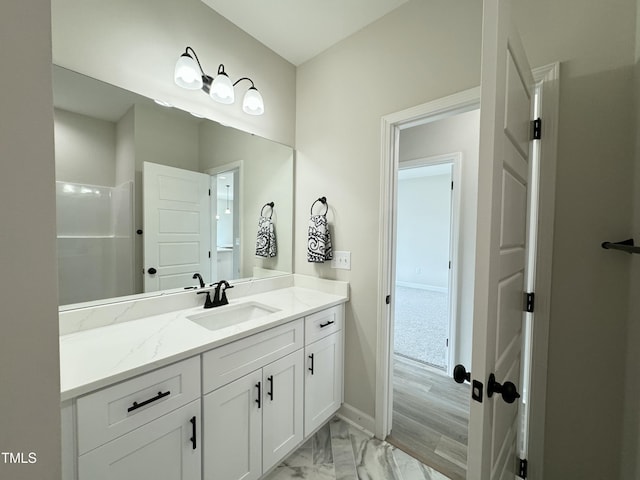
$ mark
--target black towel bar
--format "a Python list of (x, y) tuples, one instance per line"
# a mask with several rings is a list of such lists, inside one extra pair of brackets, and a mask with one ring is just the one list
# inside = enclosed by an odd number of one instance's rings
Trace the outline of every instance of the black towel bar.
[(622, 241), (618, 242), (604, 242), (600, 245), (605, 249), (609, 249), (620, 250), (631, 254), (635, 252), (636, 254), (640, 253), (640, 247), (634, 245), (634, 240), (632, 239)]

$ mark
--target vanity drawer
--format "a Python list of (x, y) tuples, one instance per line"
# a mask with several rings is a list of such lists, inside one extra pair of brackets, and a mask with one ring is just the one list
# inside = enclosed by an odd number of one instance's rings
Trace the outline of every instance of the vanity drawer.
[(80, 454), (87, 452), (200, 397), (200, 364), (198, 356), (148, 373), (78, 398), (77, 406), (78, 449)]
[(202, 378), (203, 394), (210, 392), (276, 360), (303, 347), (304, 343), (303, 333), (304, 329), (303, 318), (247, 337), (214, 349), (202, 355), (203, 380)]
[(320, 311), (305, 317), (305, 345), (308, 345), (337, 331), (341, 330), (344, 317), (344, 312), (343, 305), (339, 305)]

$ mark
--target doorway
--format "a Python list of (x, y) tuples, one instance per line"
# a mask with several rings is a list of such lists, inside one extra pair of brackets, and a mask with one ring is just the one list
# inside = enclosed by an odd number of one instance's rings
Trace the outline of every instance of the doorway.
[(451, 267), (453, 258), (452, 243), (455, 234), (453, 230), (454, 218), (458, 215), (453, 210), (453, 184), (454, 162), (459, 163), (460, 154), (401, 162), (398, 175), (396, 246), (396, 278), (394, 294), (394, 354), (445, 372), (449, 371), (449, 352), (454, 340), (451, 335), (452, 301), (456, 296), (452, 289)]
[(210, 194), (212, 216), (211, 223), (212, 253), (210, 259), (213, 278), (229, 280), (241, 278), (242, 266), (242, 228), (241, 215), (243, 206), (241, 202), (243, 161), (237, 161), (206, 170), (211, 179), (210, 184), (211, 196)]
[(479, 111), (477, 107), (464, 111), (457, 111), (435, 117), (425, 116), (399, 132), (398, 141), (393, 252), (392, 327), (393, 348), (391, 376), (392, 402), (389, 442), (452, 479), (465, 479), (466, 467), (469, 409), (469, 386), (456, 384), (451, 378), (453, 365), (467, 361), (471, 358), (472, 318), (475, 251), (475, 223), (479, 130)]

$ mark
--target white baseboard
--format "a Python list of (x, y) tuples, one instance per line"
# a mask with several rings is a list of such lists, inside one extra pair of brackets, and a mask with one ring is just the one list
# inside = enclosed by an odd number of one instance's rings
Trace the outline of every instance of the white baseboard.
[(396, 285), (403, 287), (419, 289), (423, 290), (432, 291), (440, 293), (448, 293), (448, 287), (442, 287), (430, 285), (416, 283), (408, 282), (396, 281)]
[(367, 434), (374, 437), (375, 425), (375, 419), (356, 408), (344, 402), (337, 414), (341, 418), (349, 423), (362, 430)]

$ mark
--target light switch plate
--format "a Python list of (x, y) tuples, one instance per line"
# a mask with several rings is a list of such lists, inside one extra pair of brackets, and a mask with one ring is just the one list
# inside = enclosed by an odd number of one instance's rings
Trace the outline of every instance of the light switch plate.
[(333, 251), (333, 258), (331, 261), (331, 267), (336, 269), (340, 269), (351, 270), (351, 251)]

